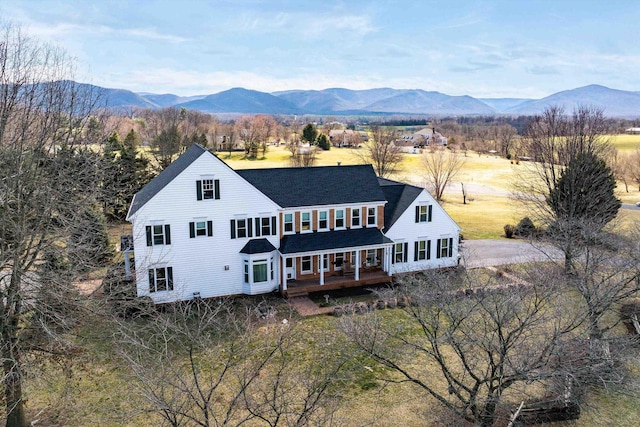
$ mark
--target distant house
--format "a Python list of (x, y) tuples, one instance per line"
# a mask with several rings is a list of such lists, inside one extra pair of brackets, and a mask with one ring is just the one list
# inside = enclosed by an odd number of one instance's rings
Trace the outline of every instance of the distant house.
[(632, 128), (628, 128), (624, 131), (628, 134), (640, 134), (640, 127), (630, 127)]
[(356, 131), (348, 129), (332, 129), (329, 134), (329, 139), (331, 143), (334, 147), (344, 147), (359, 148), (363, 142), (367, 142), (369, 138), (367, 133), (363, 131)]
[(439, 146), (447, 146), (448, 139), (434, 129), (436, 128), (425, 128), (416, 132), (403, 135), (395, 141), (395, 145), (401, 147), (406, 152), (414, 152), (419, 149), (425, 148), (432, 145)]
[(137, 295), (150, 297), (157, 303), (242, 294), (260, 294), (276, 291), (291, 296), (327, 290), (389, 282), (394, 274), (456, 266), (458, 262), (459, 227), (424, 189), (398, 182), (377, 178), (371, 165), (234, 170), (197, 143), (191, 147), (134, 196), (127, 217), (131, 224), (134, 256)]

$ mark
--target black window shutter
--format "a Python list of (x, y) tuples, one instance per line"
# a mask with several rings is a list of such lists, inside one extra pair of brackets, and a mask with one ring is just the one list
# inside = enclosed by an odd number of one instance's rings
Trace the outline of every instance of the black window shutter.
[(449, 242), (448, 255), (450, 257), (452, 257), (453, 242), (453, 238), (449, 238)]
[(394, 244), (392, 248), (392, 264), (395, 264), (396, 262), (395, 258), (396, 252), (396, 248), (395, 250), (396, 245)]
[(403, 262), (407, 262), (408, 258), (408, 243), (406, 242), (405, 241), (404, 245)]
[(171, 242), (170, 226), (169, 224), (165, 224), (164, 228), (165, 230), (165, 244), (170, 246)]
[(431, 242), (432, 241), (428, 240), (426, 242), (426, 259), (429, 260), (430, 260), (430, 256), (431, 256), (430, 252)]
[(248, 237), (253, 237), (252, 226), (253, 223), (249, 217), (247, 220), (246, 219)]
[(235, 239), (236, 237), (236, 221), (232, 219), (230, 222), (231, 235), (231, 239)]
[(214, 196), (216, 200), (220, 199), (220, 183), (218, 179), (216, 179), (215, 181), (214, 179), (214, 184), (215, 196)]
[(153, 269), (149, 269), (148, 272), (149, 284), (149, 288), (150, 292), (155, 292), (154, 272), (154, 270)]
[(198, 180), (196, 182), (197, 196), (197, 200), (202, 200), (202, 181)]
[(271, 235), (275, 236), (276, 234), (277, 236), (276, 221), (276, 216), (273, 216), (271, 220)]
[(167, 267), (167, 289), (169, 290), (173, 290), (173, 274), (172, 267)]
[(441, 244), (441, 239), (438, 239), (437, 242), (437, 249), (436, 258), (440, 258)]
[(213, 223), (210, 219), (210, 221), (207, 221), (207, 234), (208, 236), (212, 236), (213, 234)]
[(146, 240), (147, 246), (152, 246), (152, 230), (151, 226), (146, 226)]
[(193, 222), (189, 222), (189, 226), (190, 238), (195, 238), (195, 223)]
[(418, 223), (420, 219), (420, 206), (416, 206), (415, 209), (415, 222)]
[(432, 220), (432, 207), (434, 206), (430, 205), (428, 207), (428, 222), (431, 222)]
[(255, 218), (255, 229), (256, 237), (259, 237), (261, 234), (261, 219), (259, 218)]
[(418, 253), (419, 243), (416, 241), (414, 244), (414, 261), (418, 261)]

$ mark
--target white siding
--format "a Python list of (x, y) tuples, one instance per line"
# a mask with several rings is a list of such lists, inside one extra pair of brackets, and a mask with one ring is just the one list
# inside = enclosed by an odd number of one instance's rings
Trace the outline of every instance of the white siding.
[[(458, 244), (460, 228), (425, 189), (420, 194), (393, 225), (390, 229), (383, 230), (386, 236), (395, 242), (408, 242), (407, 263), (393, 263), (391, 270), (393, 274), (437, 268), (456, 266), (458, 262)], [(431, 255), (429, 260), (415, 262), (415, 242), (420, 240), (431, 241)], [(436, 258), (437, 240), (442, 238), (453, 238), (453, 244), (452, 257)], [(415, 218), (416, 206), (425, 204), (432, 206), (432, 221), (416, 223)]]
[[(192, 299), (196, 291), (203, 298), (246, 293), (268, 292), (277, 288), (277, 279), (267, 285), (261, 284), (259, 289), (252, 289), (243, 283), (243, 256), (240, 251), (250, 238), (231, 239), (230, 220), (242, 215), (252, 218), (259, 216), (278, 216), (278, 206), (210, 153), (204, 153), (133, 215), (133, 227), (137, 285), (138, 295), (149, 295), (157, 303)], [(156, 265), (173, 267), (174, 291), (149, 293), (148, 269)], [(145, 226), (152, 225), (152, 220), (171, 225), (171, 245), (146, 246)], [(220, 180), (220, 200), (196, 200), (196, 181), (206, 178)], [(199, 221), (213, 221), (213, 236), (190, 238), (189, 222)], [(276, 249), (279, 245), (279, 236), (265, 236)], [(279, 265), (279, 261), (275, 259), (275, 265)]]

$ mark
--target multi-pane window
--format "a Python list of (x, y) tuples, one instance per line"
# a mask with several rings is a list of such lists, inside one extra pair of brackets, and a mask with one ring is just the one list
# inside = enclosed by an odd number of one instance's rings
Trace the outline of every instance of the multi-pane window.
[(393, 262), (396, 263), (400, 263), (407, 262), (407, 248), (408, 244), (405, 242), (401, 242), (399, 243), (395, 243), (394, 248)]
[(322, 262), (323, 270), (326, 271), (328, 270), (329, 264), (329, 256), (328, 254), (324, 254), (322, 257)]
[(432, 205), (417, 205), (416, 208), (415, 222), (417, 223), (424, 222), (431, 222), (432, 220)]
[(245, 219), (240, 219), (236, 220), (236, 234), (237, 238), (243, 238), (247, 237), (247, 220)]
[(171, 242), (170, 224), (158, 225), (146, 226), (146, 234), (147, 246), (164, 245), (169, 245)]
[(311, 212), (302, 212), (301, 215), (301, 230), (302, 232), (307, 231), (311, 231)]
[(259, 260), (253, 260), (253, 283), (267, 282), (267, 259), (261, 259)]
[(270, 235), (271, 231), (271, 218), (269, 217), (264, 217), (260, 219), (261, 223), (261, 235), (263, 236)]
[(453, 238), (442, 238), (437, 241), (437, 258), (443, 258), (452, 256), (453, 246)]
[(371, 266), (376, 265), (377, 260), (376, 251), (375, 249), (368, 249), (366, 252), (366, 264), (367, 266)]
[(244, 283), (249, 283), (249, 262), (248, 260), (244, 260)]
[(345, 228), (345, 210), (343, 209), (336, 209), (335, 212), (335, 229), (340, 229)]
[(326, 230), (329, 228), (328, 221), (328, 211), (319, 211), (318, 214), (318, 230)]
[(361, 212), (360, 208), (353, 208), (351, 211), (351, 227), (360, 227), (361, 225), (361, 220), (360, 215), (361, 217)]
[(344, 253), (336, 253), (335, 255), (334, 262), (335, 268), (336, 270), (341, 269), (344, 262)]
[(301, 269), (302, 273), (312, 273), (312, 261), (311, 256), (303, 256), (301, 259)]
[(426, 260), (430, 259), (430, 241), (423, 240), (415, 242), (415, 253), (414, 260), (417, 261)]
[(196, 181), (196, 186), (197, 200), (210, 199), (220, 199), (220, 185), (219, 180), (215, 179), (204, 179)]
[(190, 222), (189, 225), (190, 234), (190, 238), (193, 238), (203, 236), (213, 236), (213, 221), (196, 221), (194, 222)]
[(173, 289), (173, 280), (172, 267), (161, 267), (157, 268), (153, 268), (148, 270), (149, 283), (149, 292), (172, 291)]
[(275, 235), (277, 234), (276, 225), (276, 217), (274, 216), (272, 217), (259, 217), (254, 219), (255, 225), (255, 236), (264, 236)]
[(367, 226), (376, 226), (377, 224), (377, 208), (375, 207), (370, 207), (368, 208), (367, 209)]
[(284, 216), (284, 233), (293, 233), (294, 231), (293, 213), (285, 213)]

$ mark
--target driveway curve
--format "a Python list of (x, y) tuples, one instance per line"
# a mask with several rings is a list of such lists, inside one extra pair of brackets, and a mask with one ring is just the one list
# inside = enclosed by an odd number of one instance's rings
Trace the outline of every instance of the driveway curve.
[(463, 240), (461, 253), (462, 257), (461, 264), (468, 268), (484, 267), (527, 262), (555, 260), (562, 260), (563, 256), (562, 252), (550, 245), (542, 243), (515, 239), (511, 240), (498, 239), (494, 240)]

